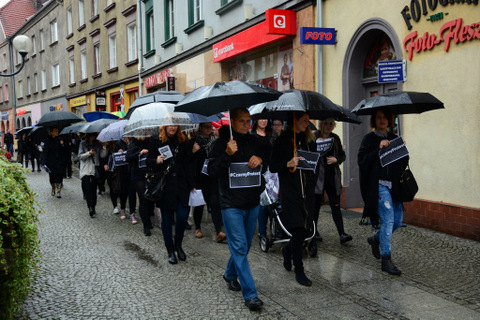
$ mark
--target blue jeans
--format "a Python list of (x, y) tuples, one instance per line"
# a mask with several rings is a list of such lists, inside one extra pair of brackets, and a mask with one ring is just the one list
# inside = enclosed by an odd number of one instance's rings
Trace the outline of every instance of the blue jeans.
[(242, 294), (245, 301), (258, 296), (254, 281), (250, 269), (247, 257), (255, 232), (260, 205), (248, 210), (237, 209), (235, 208), (222, 209), (222, 213), (225, 231), (231, 256), (228, 262), (225, 272), (225, 278), (231, 281), (238, 278), (242, 288)]
[(175, 232), (175, 240), (179, 241), (183, 240), (184, 234), (189, 212), (189, 207), (184, 207), (180, 201), (178, 201), (176, 210), (168, 210), (161, 207), (161, 214), (162, 218), (161, 227), (165, 246), (169, 246), (173, 245), (172, 228), (174, 217), (174, 213), (176, 213)]
[(394, 201), (392, 200), (391, 191), (386, 187), (382, 185), (379, 186), (378, 214), (380, 219), (381, 225), (380, 229), (375, 236), (379, 240), (380, 244), (381, 255), (391, 255), (391, 248), (390, 241), (394, 232), (402, 225), (403, 219), (403, 213), (402, 202)]
[(260, 237), (266, 237), (267, 233), (268, 215), (269, 215), (268, 210), (268, 208), (264, 206), (260, 206), (259, 212), (258, 215), (258, 233)]

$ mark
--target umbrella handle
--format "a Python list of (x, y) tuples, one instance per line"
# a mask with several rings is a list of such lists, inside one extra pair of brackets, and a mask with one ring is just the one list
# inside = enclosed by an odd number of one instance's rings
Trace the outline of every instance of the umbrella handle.
[[(295, 110), (293, 113), (293, 126), (294, 140), (293, 147), (294, 145), (293, 152), (293, 156), (296, 157), (296, 133), (295, 116)], [(289, 169), (290, 172), (293, 173), (296, 171), (297, 167), (296, 166), (294, 167)]]

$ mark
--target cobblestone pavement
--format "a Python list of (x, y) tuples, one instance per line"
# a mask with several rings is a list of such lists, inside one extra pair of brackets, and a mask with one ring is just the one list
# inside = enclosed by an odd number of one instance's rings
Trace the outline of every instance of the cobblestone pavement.
[(114, 215), (107, 195), (100, 196), (96, 219), (90, 218), (80, 190), (80, 181), (76, 178), (65, 180), (62, 199), (51, 197), (47, 173), (27, 173), (29, 185), (38, 193), (38, 200), (45, 210), (40, 216), (39, 232), (41, 244), (42, 257), (37, 277), (33, 280), (33, 293), (26, 299), (23, 310), (16, 319), (209, 319), (213, 318), (232, 319), (299, 319), (480, 319), (480, 243), (412, 226), (403, 227), (395, 235), (393, 241), (393, 260), (403, 273), (400, 277), (391, 276), (381, 271), (380, 262), (372, 257), (366, 238), (374, 233), (372, 227), (359, 225), (359, 214), (348, 211), (344, 212), (346, 230), (355, 239), (341, 246), (327, 206), (323, 206), (319, 226), (324, 240), (320, 242), (317, 257), (304, 259), (306, 273), (314, 283), (308, 288), (297, 285), (293, 273), (283, 270), (279, 243), (275, 245), (266, 253), (261, 251), (256, 238), (249, 257), (260, 298), (265, 302), (261, 311), (249, 311), (243, 304), (241, 293), (229, 291), (222, 277), (229, 253), (227, 243), (217, 244), (209, 216), (205, 215), (202, 229), (205, 237), (197, 240), (192, 230), (186, 232), (184, 246), (188, 261), (169, 266), (160, 228), (156, 227), (151, 237), (144, 237), (141, 223), (135, 225)]

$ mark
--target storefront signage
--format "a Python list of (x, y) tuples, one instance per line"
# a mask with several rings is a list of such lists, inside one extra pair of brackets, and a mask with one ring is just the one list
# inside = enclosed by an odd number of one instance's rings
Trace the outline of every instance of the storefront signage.
[(105, 106), (106, 104), (105, 92), (103, 91), (96, 91), (95, 94), (96, 95), (95, 102), (96, 106)]
[(287, 38), (289, 35), (268, 34), (267, 31), (268, 27), (265, 21), (246, 30), (213, 45), (212, 49), (213, 51), (213, 62), (220, 62), (238, 55), (255, 49), (276, 41)]
[(402, 82), (406, 81), (406, 60), (391, 60), (387, 61), (378, 61), (378, 83)]
[(175, 91), (175, 77), (167, 77), (167, 91)]
[(480, 40), (480, 21), (469, 25), (463, 25), (463, 19), (459, 18), (443, 24), (439, 31), (438, 35), (425, 32), (423, 36), (419, 37), (417, 31), (413, 32), (406, 36), (403, 42), (404, 49), (408, 52), (408, 60), (412, 60), (414, 52), (419, 53), (423, 51), (430, 50), (436, 46), (444, 43), (444, 51), (448, 53), (452, 41), (457, 44), (473, 40)]
[(149, 88), (166, 82), (168, 77), (172, 76), (174, 71), (170, 68), (148, 77), (144, 79), (145, 87), (145, 88)]
[(336, 41), (335, 36), (335, 28), (325, 28), (305, 27), (301, 27), (300, 30), (300, 43), (303, 44), (331, 45), (334, 45)]
[[(412, 20), (419, 23), (421, 16), (428, 16), (428, 9), (433, 10), (437, 9), (438, 4), (444, 7), (451, 5), (469, 4), (478, 5), (478, 0), (416, 0), (410, 0), (410, 6), (406, 5), (401, 12), (403, 18), (408, 29), (408, 30), (412, 30), (412, 25), (410, 21)], [(431, 16), (426, 20), (433, 21), (438, 20), (435, 16)]]
[(8, 120), (8, 111), (2, 111), (1, 115), (1, 119), (4, 120)]
[(56, 105), (49, 106), (49, 111), (56, 111), (63, 110), (63, 104), (54, 104)]
[(267, 33), (269, 34), (296, 35), (296, 12), (291, 10), (267, 9), (265, 13), (267, 26), (268, 26)]
[(80, 97), (74, 98), (69, 100), (70, 106), (70, 107), (74, 107), (79, 106), (86, 105), (86, 96), (82, 96)]

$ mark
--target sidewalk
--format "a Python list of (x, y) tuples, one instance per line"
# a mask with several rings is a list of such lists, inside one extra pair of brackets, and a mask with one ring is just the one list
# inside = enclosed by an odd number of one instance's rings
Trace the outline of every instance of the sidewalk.
[(229, 254), (227, 243), (216, 244), (213, 226), (206, 213), (202, 228), (204, 238), (196, 240), (193, 230), (185, 232), (184, 249), (187, 254), (187, 261), (172, 265), (168, 264), (160, 228), (155, 228), (151, 237), (144, 237), (141, 222), (135, 225), (113, 214), (109, 198), (106, 194), (98, 197), (97, 218), (91, 219), (82, 197), (79, 178), (66, 179), (62, 199), (51, 197), (47, 173), (27, 173), (29, 183), (38, 195), (38, 200), (47, 211), (40, 215), (39, 231), (42, 255), (38, 275), (33, 284), (34, 291), (25, 302), (23, 310), (18, 319), (240, 319), (480, 319), (480, 243), (412, 226), (403, 227), (394, 236), (392, 247), (394, 262), (403, 273), (399, 278), (380, 271), (380, 261), (373, 258), (366, 240), (374, 232), (370, 226), (359, 226), (360, 214), (352, 211), (344, 211), (345, 230), (354, 237), (351, 242), (341, 246), (327, 206), (323, 206), (320, 221), (320, 232), (324, 240), (319, 243), (317, 257), (304, 259), (306, 274), (313, 282), (313, 286), (308, 288), (296, 284), (294, 273), (283, 270), (280, 245), (274, 245), (267, 253), (261, 252), (257, 238), (248, 257), (264, 307), (258, 312), (249, 311), (243, 304), (241, 293), (229, 291), (222, 276)]

